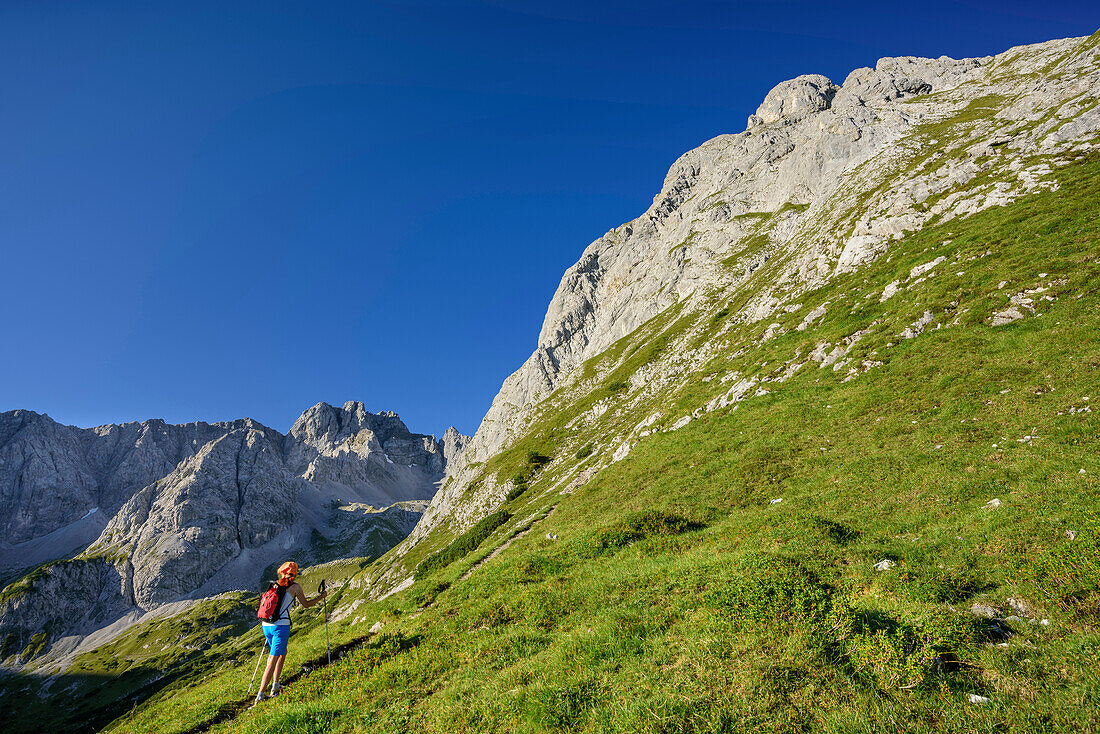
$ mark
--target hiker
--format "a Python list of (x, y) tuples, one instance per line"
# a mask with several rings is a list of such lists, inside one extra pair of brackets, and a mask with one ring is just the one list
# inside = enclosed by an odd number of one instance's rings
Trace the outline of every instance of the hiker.
[[(327, 590), (310, 599), (306, 598), (302, 588), (296, 581), (298, 566), (295, 562), (289, 561), (282, 564), (278, 570), (277, 590), (282, 592), (278, 609), (271, 622), (265, 621), (261, 625), (270, 650), (270, 654), (255, 701), (257, 703), (278, 694), (282, 687), (278, 682), (285, 659), (290, 631), (290, 620), (289, 609), (296, 599), (305, 608), (312, 607), (327, 596)], [(271, 685), (271, 694), (265, 694), (265, 689), (270, 681)]]

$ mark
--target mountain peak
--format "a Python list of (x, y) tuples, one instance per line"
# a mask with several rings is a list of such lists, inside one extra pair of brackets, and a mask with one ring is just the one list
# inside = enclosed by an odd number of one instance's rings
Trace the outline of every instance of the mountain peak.
[(405, 438), (420, 434), (412, 434), (395, 411), (382, 411), (376, 414), (366, 410), (364, 404), (358, 401), (346, 401), (340, 409), (321, 401), (303, 412), (291, 428), (287, 437), (297, 441), (337, 443), (367, 429), (377, 436), (380, 442), (384, 444), (391, 438), (396, 436)]
[(806, 74), (778, 84), (768, 93), (754, 115), (749, 118), (748, 127), (775, 122), (785, 117), (793, 117), (816, 112), (829, 108), (839, 88), (828, 78), (819, 74)]

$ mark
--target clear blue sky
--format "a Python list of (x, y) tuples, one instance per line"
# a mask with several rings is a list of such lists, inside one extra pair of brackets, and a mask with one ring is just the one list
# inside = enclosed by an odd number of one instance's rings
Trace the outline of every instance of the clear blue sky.
[(793, 3), (789, 2), (426, 2), (53, 2), (0, 2), (0, 313), (0, 409), (29, 408), (81, 426), (158, 417), (174, 422), (252, 417), (284, 432), (300, 412), (317, 401), (363, 400), (370, 410), (396, 409), (415, 432), (474, 431), (501, 383), (533, 350), (545, 309), (563, 273), (592, 239), (645, 211), (673, 159), (715, 135), (738, 131), (772, 85), (802, 73), (823, 73), (840, 83), (849, 71), (887, 55), (982, 56), (1024, 43), (1092, 33), (1100, 23), (1096, 2)]

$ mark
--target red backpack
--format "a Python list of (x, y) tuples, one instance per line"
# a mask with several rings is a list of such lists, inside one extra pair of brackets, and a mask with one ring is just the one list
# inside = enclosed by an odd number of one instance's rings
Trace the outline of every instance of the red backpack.
[(272, 582), (268, 589), (261, 596), (257, 617), (264, 622), (270, 623), (275, 622), (278, 617), (281, 606), (288, 587), (275, 582)]

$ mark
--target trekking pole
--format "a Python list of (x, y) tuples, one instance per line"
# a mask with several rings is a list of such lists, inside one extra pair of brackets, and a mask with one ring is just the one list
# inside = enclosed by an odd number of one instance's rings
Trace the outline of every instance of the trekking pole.
[(258, 671), (259, 664), (263, 657), (263, 653), (267, 647), (267, 643), (266, 636), (264, 636), (264, 643), (262, 647), (254, 669), (254, 673), (250, 682), (247, 695), (251, 695), (251, 688), (255, 681), (255, 678)]
[[(326, 652), (328, 664), (331, 664), (331, 654), (329, 640), (328, 620), (327, 609), (327, 598), (323, 599), (324, 607), (323, 605), (324, 612), (326, 639)], [(325, 591), (325, 582), (322, 578), (318, 588), (318, 593), (322, 595)]]

